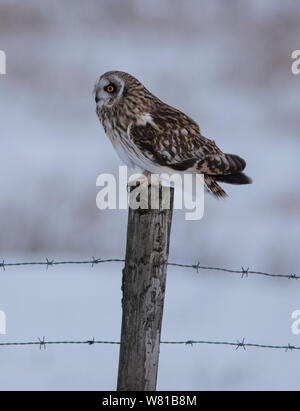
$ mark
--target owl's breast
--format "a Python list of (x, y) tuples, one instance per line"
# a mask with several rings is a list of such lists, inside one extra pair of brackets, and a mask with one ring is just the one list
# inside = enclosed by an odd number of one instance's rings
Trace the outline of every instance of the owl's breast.
[(132, 168), (136, 164), (132, 160), (132, 143), (128, 140), (127, 130), (124, 130), (124, 128), (119, 126), (114, 120), (110, 121), (109, 119), (103, 119), (102, 123), (104, 128), (107, 135), (111, 141), (120, 159), (128, 166)]
[(121, 117), (113, 116), (102, 116), (102, 118), (99, 116), (102, 124), (107, 135), (110, 139), (119, 157), (128, 167), (133, 168), (137, 167), (143, 170), (147, 170), (153, 173), (159, 173), (160, 171), (155, 163), (152, 158), (149, 158), (149, 155), (147, 156), (137, 147), (130, 137), (130, 130), (132, 122), (132, 119), (126, 119), (129, 121), (119, 121)]

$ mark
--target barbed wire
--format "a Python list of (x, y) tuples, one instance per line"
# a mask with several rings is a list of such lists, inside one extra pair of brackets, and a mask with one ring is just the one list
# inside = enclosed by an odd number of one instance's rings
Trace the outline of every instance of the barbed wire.
[[(250, 275), (256, 275), (268, 277), (299, 280), (300, 276), (292, 273), (291, 274), (287, 274), (269, 273), (267, 272), (250, 270), (250, 267), (238, 269), (231, 269), (222, 267), (206, 266), (201, 265), (199, 261), (195, 264), (185, 264), (168, 262), (168, 266), (171, 266), (183, 268), (190, 268), (196, 270), (197, 274), (201, 270), (220, 271), (233, 274), (237, 274), (241, 275), (241, 278), (247, 277)], [(0, 266), (4, 271), (6, 267), (29, 266), (46, 266), (47, 269), (52, 266), (61, 265), (85, 265), (83, 264), (94, 266), (101, 263), (121, 262), (125, 263), (125, 259), (117, 258), (105, 259), (92, 257), (92, 259), (85, 260), (69, 261), (71, 260), (64, 261), (60, 261), (50, 260), (46, 257), (45, 261), (29, 262), (18, 262), (6, 263), (3, 259), (1, 263), (0, 261)]]
[[(220, 341), (198, 340), (174, 341), (161, 341), (161, 344), (170, 345), (183, 345), (187, 346), (200, 345), (215, 345), (230, 346), (235, 347), (236, 350), (241, 349), (246, 350), (246, 348), (256, 348), (278, 350), (291, 351), (296, 350), (300, 350), (300, 346), (294, 346), (290, 344), (284, 345), (272, 345), (253, 343), (246, 343), (244, 338), (241, 340), (236, 340), (236, 342)], [(47, 345), (92, 345), (99, 344), (116, 345), (120, 345), (120, 341), (95, 340), (95, 338), (88, 340), (73, 340), (51, 341), (47, 341), (44, 336), (43, 338), (38, 338), (38, 341), (18, 342), (1, 342), (0, 346), (27, 346), (38, 345), (40, 349), (44, 348), (45, 350)]]
[[(282, 350), (286, 351), (300, 350), (300, 346), (294, 346), (290, 344), (284, 345), (273, 345), (253, 343), (246, 343), (244, 338), (241, 340), (236, 340), (236, 342), (200, 340), (172, 341), (161, 341), (161, 344), (168, 345), (184, 345), (188, 346), (199, 345), (213, 345), (232, 346), (237, 350), (241, 348), (244, 350), (247, 348), (254, 348)], [(12, 267), (27, 266), (45, 266), (47, 269), (52, 266), (61, 265), (90, 265), (93, 267), (98, 264), (103, 263), (121, 262), (124, 263), (125, 259), (118, 258), (104, 259), (92, 257), (91, 259), (83, 260), (75, 260), (57, 261), (46, 258), (45, 261), (27, 262), (10, 262), (6, 263), (3, 259), (0, 263), (0, 268)], [(189, 264), (173, 263), (171, 262), (167, 265), (177, 267), (194, 269), (198, 274), (200, 270), (220, 271), (235, 274), (240, 274), (242, 278), (247, 277), (250, 275), (257, 275), (276, 278), (295, 279), (300, 279), (300, 276), (293, 274), (278, 274), (259, 271), (250, 270), (250, 268), (232, 269), (210, 266), (202, 266), (199, 261), (195, 264)], [(76, 340), (46, 341), (44, 336), (42, 339), (38, 337), (38, 341), (8, 342), (0, 342), (0, 346), (23, 346), (38, 345), (40, 349), (42, 348), (46, 349), (46, 345), (88, 345), (101, 344), (120, 345), (119, 341), (94, 340), (94, 338), (90, 340)]]

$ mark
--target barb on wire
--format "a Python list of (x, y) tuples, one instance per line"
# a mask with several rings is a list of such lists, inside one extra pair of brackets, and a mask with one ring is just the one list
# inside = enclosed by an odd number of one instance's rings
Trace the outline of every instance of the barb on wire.
[[(200, 265), (199, 261), (195, 264), (185, 264), (168, 262), (168, 266), (183, 268), (189, 268), (194, 269), (198, 274), (201, 270), (218, 271), (225, 272), (233, 274), (239, 274), (242, 278), (247, 277), (250, 275), (256, 275), (277, 278), (292, 279), (296, 280), (300, 279), (300, 276), (294, 274), (280, 274), (258, 271), (250, 270), (249, 266), (248, 268), (241, 267), (241, 269), (230, 269), (221, 267), (207, 266)], [(92, 257), (91, 259), (85, 260), (69, 261), (71, 260), (64, 261), (60, 261), (50, 260), (46, 257), (45, 261), (29, 262), (18, 262), (6, 263), (3, 259), (0, 264), (0, 268), (11, 267), (24, 266), (46, 266), (47, 270), (51, 266), (76, 264), (81, 265), (90, 265), (93, 267), (101, 263), (125, 262), (125, 259), (118, 258), (104, 259)]]
[[(249, 347), (255, 348), (268, 349), (289, 351), (300, 350), (300, 346), (293, 346), (289, 344), (285, 345), (272, 345), (253, 343), (246, 343), (244, 338), (241, 341), (236, 339), (236, 342), (220, 341), (201, 340), (171, 341), (161, 341), (161, 344), (168, 345), (183, 345), (187, 346), (202, 345), (213, 345), (230, 346), (235, 347), (235, 351), (242, 347), (244, 351)], [(120, 341), (95, 340), (95, 338), (87, 340), (69, 340), (51, 341), (45, 340), (45, 337), (41, 338), (38, 338), (38, 341), (18, 342), (0, 342), (0, 346), (21, 346), (38, 345), (40, 349), (43, 347), (46, 349), (46, 345), (64, 345), (75, 344), (92, 345), (101, 344), (116, 345), (120, 345)]]
[(243, 266), (242, 269), (242, 273), (241, 278), (244, 278), (244, 276), (248, 277), (249, 271), (249, 267), (246, 269), (245, 270)]
[(289, 344), (288, 345), (285, 350), (286, 352), (290, 350), (291, 351), (298, 348), (296, 348), (296, 347)]
[(238, 348), (244, 348), (242, 349), (246, 350), (245, 342), (245, 338), (243, 338), (241, 342), (238, 340), (237, 341), (236, 350), (240, 349)]
[(42, 339), (38, 338), (39, 342), (39, 343), (40, 348), (39, 346), (40, 350), (43, 346), (45, 350), (46, 348), (45, 335)]

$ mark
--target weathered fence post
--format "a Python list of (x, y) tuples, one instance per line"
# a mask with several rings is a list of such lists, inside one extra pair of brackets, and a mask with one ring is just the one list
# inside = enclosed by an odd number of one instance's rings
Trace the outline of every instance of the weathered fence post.
[[(171, 227), (173, 208), (174, 189), (160, 186), (159, 191), (159, 207), (151, 209), (151, 187), (148, 188), (148, 209), (129, 209), (127, 239), (126, 260), (123, 272), (122, 289), (123, 293), (122, 306), (123, 310), (119, 367), (117, 390), (124, 391), (147, 391), (156, 390), (161, 330), (164, 302)], [(170, 197), (167, 205), (161, 201), (164, 193), (168, 199), (167, 191)], [(152, 202), (154, 196), (152, 190)]]

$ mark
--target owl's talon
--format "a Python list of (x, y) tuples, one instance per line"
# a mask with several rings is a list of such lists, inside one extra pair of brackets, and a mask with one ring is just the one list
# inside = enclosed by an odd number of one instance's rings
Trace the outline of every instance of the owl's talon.
[(127, 191), (130, 192), (136, 188), (140, 186), (145, 186), (145, 187), (149, 184), (149, 180), (148, 179), (145, 175), (141, 175), (141, 176), (133, 180), (128, 182), (127, 185)]
[(152, 186), (156, 188), (159, 188), (160, 184), (160, 179), (156, 175), (149, 173), (145, 174), (143, 174), (136, 179), (132, 180), (127, 183), (127, 192), (129, 192), (129, 193), (136, 188), (140, 186), (144, 186), (144, 188), (149, 188), (147, 187)]

